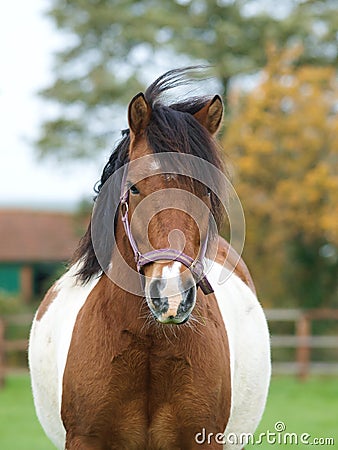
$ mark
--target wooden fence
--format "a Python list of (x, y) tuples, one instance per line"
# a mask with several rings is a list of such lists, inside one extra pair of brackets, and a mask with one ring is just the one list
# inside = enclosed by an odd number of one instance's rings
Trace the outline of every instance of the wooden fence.
[[(7, 361), (7, 357), (9, 353), (14, 351), (27, 353), (28, 345), (28, 335), (23, 339), (8, 339), (6, 336), (6, 332), (7, 328), (14, 325), (24, 327), (28, 329), (33, 319), (33, 314), (22, 314), (16, 315), (6, 316), (0, 317), (0, 387), (4, 385), (5, 377), (7, 373), (18, 369), (13, 369), (12, 367), (8, 367)], [(23, 370), (27, 371), (27, 363), (25, 369)]]
[(311, 356), (311, 350), (316, 348), (323, 349), (336, 349), (338, 354), (338, 335), (312, 335), (312, 322), (323, 320), (338, 320), (338, 309), (315, 309), (311, 310), (289, 309), (266, 309), (265, 313), (269, 323), (276, 322), (293, 322), (295, 325), (295, 333), (292, 335), (277, 335), (272, 333), (271, 338), (271, 348), (296, 348), (296, 356), (294, 361), (273, 362), (273, 372), (276, 374), (295, 374), (302, 380), (306, 379), (309, 374), (321, 374), (326, 375), (333, 374), (338, 375), (338, 358), (332, 362), (313, 362)]
[[(311, 325), (314, 320), (338, 320), (338, 309), (320, 309), (310, 310), (288, 309), (266, 309), (265, 312), (269, 323), (278, 322), (293, 322), (295, 325), (295, 333), (290, 335), (282, 335), (272, 334), (271, 339), (271, 343), (272, 349), (279, 348), (296, 348), (296, 355), (294, 361), (273, 362), (273, 373), (278, 374), (292, 374), (296, 375), (303, 380), (310, 374), (338, 374), (338, 359), (334, 362), (314, 362), (311, 358), (311, 350), (317, 348), (331, 348), (336, 349), (338, 355), (338, 335), (331, 336), (320, 335), (316, 336), (312, 335)], [(14, 369), (6, 364), (7, 355), (12, 351), (27, 352), (28, 344), (28, 337), (25, 339), (10, 340), (6, 338), (6, 328), (12, 325), (21, 326), (28, 328), (32, 320), (33, 316), (29, 314), (20, 315), (0, 317), (0, 386), (4, 384), (5, 375)]]

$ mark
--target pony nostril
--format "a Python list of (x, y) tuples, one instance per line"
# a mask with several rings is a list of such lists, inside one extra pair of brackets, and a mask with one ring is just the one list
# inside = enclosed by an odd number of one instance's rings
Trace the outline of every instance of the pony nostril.
[(158, 297), (151, 297), (152, 301), (153, 304), (156, 309), (160, 308), (161, 304), (161, 299)]
[(165, 313), (168, 309), (168, 299), (167, 297), (162, 295), (163, 293), (163, 284), (164, 286), (163, 280), (155, 280), (153, 281), (152, 281), (149, 287), (149, 295), (152, 304), (157, 313), (161, 313), (161, 314)]
[(180, 304), (178, 309), (178, 313), (183, 314), (184, 314), (192, 308), (195, 302), (196, 292), (196, 290), (194, 286), (187, 291), (185, 292), (184, 297)]
[(189, 309), (193, 306), (195, 299), (195, 295), (196, 291), (194, 287), (193, 287), (188, 290), (186, 295), (185, 302), (187, 309)]
[(153, 304), (155, 308), (159, 308), (161, 304), (160, 285), (161, 281), (159, 280), (155, 280), (151, 282), (149, 289), (149, 294)]

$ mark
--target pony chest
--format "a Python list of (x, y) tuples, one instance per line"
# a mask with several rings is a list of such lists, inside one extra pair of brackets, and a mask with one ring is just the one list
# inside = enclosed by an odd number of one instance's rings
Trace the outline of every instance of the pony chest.
[(145, 424), (148, 431), (147, 435), (156, 441), (159, 448), (169, 448), (168, 443), (174, 445), (181, 444), (188, 435), (190, 440), (207, 422), (210, 428), (221, 431), (225, 428), (226, 420), (229, 414), (230, 401), (227, 390), (223, 388), (228, 381), (225, 375), (216, 377), (210, 372), (209, 376), (202, 371), (188, 352), (177, 351), (170, 353), (167, 347), (163, 349), (159, 345), (148, 347), (146, 351), (129, 348), (113, 359), (112, 364), (113, 372), (122, 374), (115, 386), (117, 395), (121, 397), (119, 417), (125, 417), (125, 425), (129, 426), (131, 421)]
[(120, 446), (115, 448), (178, 448), (186, 437), (192, 442), (193, 436), (205, 426), (218, 432), (224, 430), (230, 407), (227, 391), (224, 387), (227, 383), (226, 369), (220, 370), (220, 363), (212, 370), (208, 362), (201, 364), (200, 342), (188, 346), (181, 339), (159, 339), (156, 335), (140, 336), (121, 329), (113, 339), (101, 330), (100, 337), (94, 345), (81, 352), (77, 345), (83, 343), (87, 336), (74, 334), (68, 357), (63, 383), (62, 416), (66, 430), (72, 430), (77, 435), (97, 435)]
[(179, 341), (176, 345), (178, 348), (172, 348), (168, 343), (164, 343), (151, 337), (150, 340), (133, 337), (129, 341), (122, 349), (112, 356), (110, 361), (111, 377), (119, 376), (121, 385), (128, 385), (128, 389), (134, 389), (143, 390), (147, 396), (153, 397), (154, 393), (161, 396), (162, 400), (165, 396), (172, 397), (172, 391), (177, 391), (194, 384), (194, 369), (190, 354), (184, 348), (180, 349)]

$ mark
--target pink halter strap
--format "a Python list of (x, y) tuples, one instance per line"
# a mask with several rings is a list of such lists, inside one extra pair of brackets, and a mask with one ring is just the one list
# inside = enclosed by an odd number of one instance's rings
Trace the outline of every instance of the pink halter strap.
[(124, 228), (134, 254), (137, 269), (140, 274), (142, 267), (150, 263), (162, 260), (177, 261), (183, 264), (191, 271), (196, 283), (206, 295), (214, 292), (213, 289), (204, 273), (204, 266), (202, 261), (205, 256), (208, 240), (208, 232), (205, 240), (203, 242), (198, 256), (195, 260), (189, 256), (177, 250), (169, 248), (160, 249), (156, 249), (142, 254), (139, 250), (131, 231), (128, 214), (129, 208), (128, 202), (129, 198), (129, 189), (125, 189), (125, 186), (127, 170), (125, 170), (122, 182), (120, 202), (121, 208), (121, 217)]

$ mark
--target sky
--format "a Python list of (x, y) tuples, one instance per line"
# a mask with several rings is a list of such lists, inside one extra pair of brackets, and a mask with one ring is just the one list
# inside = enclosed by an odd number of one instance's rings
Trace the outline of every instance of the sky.
[(80, 163), (73, 162), (58, 164), (53, 160), (39, 160), (32, 142), (38, 134), (39, 126), (43, 121), (45, 104), (37, 97), (36, 92), (47, 85), (52, 79), (52, 52), (61, 45), (61, 37), (52, 24), (43, 14), (45, 8), (49, 4), (44, 0), (12, 0), (3, 4), (0, 20), (0, 56), (1, 60), (0, 83), (0, 207), (67, 209), (72, 208), (82, 198), (92, 196), (94, 184), (100, 176), (104, 160), (100, 161)]
[(64, 37), (55, 29), (53, 24), (43, 13), (48, 4), (48, 0), (12, 0), (3, 4), (0, 19), (0, 139), (0, 208), (11, 207), (46, 209), (71, 209), (83, 198), (90, 198), (93, 194), (93, 186), (99, 178), (108, 155), (103, 155), (92, 162), (87, 160), (82, 163), (73, 161), (58, 163), (50, 158), (39, 160), (33, 143), (39, 132), (39, 128), (46, 114), (47, 104), (37, 97), (37, 92), (50, 84), (53, 79), (53, 52), (62, 46)]
[[(91, 162), (87, 160), (83, 162), (73, 161), (58, 163), (52, 158), (39, 159), (33, 143), (39, 132), (39, 127), (48, 112), (46, 104), (37, 96), (37, 92), (50, 84), (53, 79), (53, 53), (56, 49), (61, 48), (65, 38), (54, 28), (54, 24), (43, 14), (49, 4), (49, 0), (11, 0), (3, 5), (0, 17), (0, 130), (0, 208), (72, 209), (84, 198), (91, 198), (93, 194), (93, 186), (100, 177), (104, 165), (109, 155), (109, 151)], [(164, 60), (159, 63), (159, 74), (171, 68), (170, 61)], [(212, 81), (209, 88), (214, 93), (215, 85)], [(149, 81), (153, 81), (153, 72)]]

